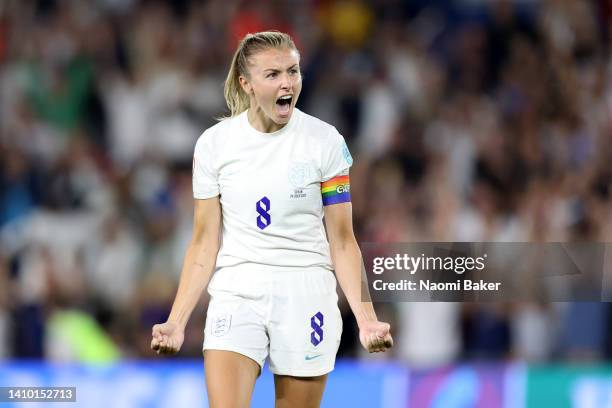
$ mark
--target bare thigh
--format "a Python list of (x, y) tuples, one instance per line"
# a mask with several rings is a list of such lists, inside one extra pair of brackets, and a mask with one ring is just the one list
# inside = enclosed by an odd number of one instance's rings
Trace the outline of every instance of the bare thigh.
[(250, 402), (256, 379), (260, 373), (260, 368), (259, 364), (250, 358), (235, 352), (219, 350), (206, 350), (204, 353), (205, 375), (210, 408), (246, 408), (250, 406)]
[(295, 377), (291, 376), (274, 375), (276, 398), (275, 408), (318, 408), (320, 405), (327, 379), (327, 375), (312, 377)]

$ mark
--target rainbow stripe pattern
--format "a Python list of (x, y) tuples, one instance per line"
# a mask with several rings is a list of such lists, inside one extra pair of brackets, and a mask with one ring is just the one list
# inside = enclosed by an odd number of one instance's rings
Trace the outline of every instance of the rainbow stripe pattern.
[(323, 204), (324, 206), (352, 201), (351, 200), (350, 193), (350, 184), (348, 175), (341, 175), (333, 178), (327, 181), (322, 183), (321, 188)]

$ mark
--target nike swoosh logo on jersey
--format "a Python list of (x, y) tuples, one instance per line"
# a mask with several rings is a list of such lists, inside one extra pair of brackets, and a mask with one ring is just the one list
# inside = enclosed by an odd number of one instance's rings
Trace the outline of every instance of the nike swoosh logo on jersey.
[(319, 355), (311, 355), (313, 356), (307, 355), (305, 356), (305, 360), (308, 361), (315, 359), (323, 355), (321, 354), (317, 354)]

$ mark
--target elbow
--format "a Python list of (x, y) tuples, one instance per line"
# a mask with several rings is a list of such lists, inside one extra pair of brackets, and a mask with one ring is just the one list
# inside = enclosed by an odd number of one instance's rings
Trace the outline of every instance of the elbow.
[(343, 251), (356, 247), (357, 245), (356, 239), (352, 233), (348, 234), (343, 234), (336, 237), (330, 241), (330, 249), (332, 252)]
[(211, 256), (216, 258), (220, 248), (220, 243), (218, 239), (214, 240), (212, 239), (194, 239), (191, 243), (191, 249), (200, 257), (207, 257)]

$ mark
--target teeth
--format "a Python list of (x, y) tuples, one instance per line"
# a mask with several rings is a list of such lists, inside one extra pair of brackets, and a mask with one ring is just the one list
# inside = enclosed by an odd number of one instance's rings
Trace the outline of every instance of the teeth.
[(287, 95), (280, 97), (279, 100), (290, 100), (292, 98), (291, 95)]

